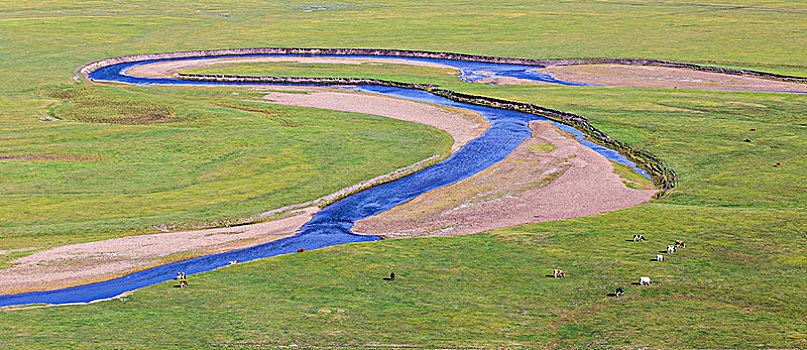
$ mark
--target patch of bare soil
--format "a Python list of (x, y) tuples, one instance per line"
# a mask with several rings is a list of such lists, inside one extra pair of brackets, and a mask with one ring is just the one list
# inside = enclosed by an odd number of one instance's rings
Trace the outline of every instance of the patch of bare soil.
[(589, 65), (553, 66), (535, 70), (540, 73), (547, 73), (560, 80), (607, 86), (620, 86), (666, 88), (732, 89), (745, 90), (762, 90), (807, 92), (807, 85), (794, 83), (780, 82), (766, 79), (675, 68), (648, 66), (640, 66), (608, 64)]
[(270, 92), (264, 96), (264, 100), (249, 100), (249, 101), (320, 108), (377, 115), (428, 125), (442, 130), (449, 134), (454, 140), (452, 152), (456, 150), (469, 141), (481, 135), (490, 124), (484, 118), (473, 112), (430, 104), (370, 94), (356, 93), (325, 89), (319, 89), (305, 94), (294, 93)]
[(533, 137), (525, 141), (516, 151), (501, 162), (486, 170), (456, 184), (429, 192), (383, 213), (357, 222), (353, 229), (355, 233), (393, 237), (437, 236), (470, 234), (492, 229), (509, 227), (531, 223), (585, 216), (639, 204), (650, 200), (656, 190), (636, 190), (627, 188), (620, 177), (614, 173), (611, 161), (584, 146), (549, 123), (534, 122), (530, 125), (533, 130)]
[(310, 207), (298, 211), (289, 217), (267, 222), (230, 228), (220, 228), (192, 231), (185, 231), (127, 237), (65, 246), (33, 254), (14, 261), (14, 266), (0, 271), (0, 294), (11, 294), (30, 291), (53, 289), (107, 280), (141, 270), (179, 260), (253, 246), (291, 236), (319, 210), (315, 207)]
[(522, 79), (509, 77), (489, 77), (472, 81), (473, 83), (482, 84), (505, 85), (557, 85), (552, 83), (538, 81), (526, 79)]
[(173, 78), (179, 72), (190, 69), (223, 64), (269, 62), (288, 62), (311, 63), (338, 64), (359, 64), (371, 62), (376, 63), (383, 63), (431, 67), (455, 70), (453, 67), (429, 62), (415, 61), (391, 58), (343, 58), (335, 57), (331, 58), (325, 57), (246, 57), (244, 58), (221, 58), (177, 61), (161, 62), (136, 66), (128, 70), (126, 74), (134, 76), (156, 78)]
[(526, 79), (522, 79), (509, 77), (493, 77), (494, 72), (486, 71), (476, 71), (473, 73), (479, 74), (485, 76), (485, 78), (474, 80), (473, 83), (480, 84), (505, 85), (555, 85), (552, 83), (550, 83)]

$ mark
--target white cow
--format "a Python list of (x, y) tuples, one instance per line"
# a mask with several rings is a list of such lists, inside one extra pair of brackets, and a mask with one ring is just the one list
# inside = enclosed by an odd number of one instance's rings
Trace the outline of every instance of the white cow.
[(554, 270), (554, 277), (557, 278), (565, 278), (565, 274), (563, 270), (555, 269)]
[(673, 245), (668, 245), (667, 248), (667, 253), (674, 253), (676, 251), (676, 247)]
[(652, 285), (652, 283), (649, 277), (640, 277), (640, 285)]
[(663, 262), (664, 260), (664, 256), (660, 254), (658, 254), (656, 260), (656, 261)]

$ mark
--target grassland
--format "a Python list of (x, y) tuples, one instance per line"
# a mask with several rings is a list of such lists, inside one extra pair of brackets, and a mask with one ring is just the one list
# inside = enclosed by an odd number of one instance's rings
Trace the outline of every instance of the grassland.
[[(99, 346), (209, 346), (262, 346), (273, 344), (312, 346), (356, 346), (372, 344), (408, 344), (426, 347), (466, 347), (699, 348), (804, 347), (807, 302), (800, 286), (804, 280), (804, 248), (805, 216), (804, 157), (792, 157), (805, 149), (804, 126), (792, 116), (805, 108), (804, 99), (796, 95), (726, 92), (705, 94), (694, 91), (654, 91), (625, 88), (496, 87), (496, 96), (546, 104), (587, 115), (611, 134), (657, 151), (683, 174), (677, 194), (662, 201), (590, 217), (538, 224), (464, 237), (399, 240), (346, 246), (256, 262), (193, 277), (191, 290), (176, 290), (168, 283), (146, 288), (125, 299), (82, 307), (61, 307), (4, 313), (4, 329), (10, 347), (61, 342)], [(661, 264), (649, 261), (672, 239), (685, 239), (689, 246)], [(656, 284), (648, 289), (631, 285), (640, 276), (650, 276)], [(562, 281), (543, 277), (559, 266), (570, 275)], [(620, 285), (628, 294), (619, 300), (606, 295)], [(379, 277), (393, 270), (400, 278), (390, 285)], [(188, 340), (170, 329), (182, 329), (202, 336)], [(644, 234), (649, 240), (638, 245), (627, 241), (634, 234)], [(771, 167), (779, 158), (788, 158), (781, 168)], [(168, 329), (150, 332), (146, 340), (141, 329)], [(672, 111), (666, 100), (680, 101)], [(692, 112), (710, 104), (710, 111)], [(46, 318), (59, 321), (40, 324)], [(196, 319), (183, 318), (192, 312)], [(752, 144), (741, 141), (751, 136)]]
[(249, 98), (258, 98), (264, 94), (244, 88), (152, 88), (80, 84), (45, 92), (45, 96), (61, 102), (48, 112), (62, 121), (44, 123), (29, 115), (18, 125), (4, 123), (7, 138), (2, 141), (2, 154), (29, 157), (58, 154), (55, 160), (25, 159), (0, 162), (3, 192), (0, 202), (0, 240), (4, 249), (43, 247), (152, 231), (151, 225), (170, 223), (190, 223), (245, 216), (313, 199), (448, 150), (451, 144), (450, 138), (442, 132), (424, 126), (360, 114), (243, 102)]
[[(445, 81), (444, 88), (535, 103), (584, 115), (609, 135), (646, 148), (668, 161), (681, 176), (678, 192), (662, 201), (590, 217), (524, 226), (466, 237), (387, 241), (337, 247), (250, 263), (196, 276), (187, 290), (174, 289), (169, 282), (140, 290), (125, 299), (92, 305), (0, 312), (0, 348), (147, 348), (296, 345), (313, 347), (406, 344), (422, 347), (548, 348), (807, 348), (807, 298), (804, 293), (807, 179), (807, 103), (803, 95), (655, 89), (534, 86), (481, 86)], [(160, 168), (187, 157), (194, 170), (205, 164), (202, 159), (225, 159), (230, 145), (206, 145), (211, 135), (232, 139), (240, 147), (275, 150), (285, 118), (323, 133), (354, 132), (370, 119), (366, 134), (384, 128), (397, 130), (378, 140), (341, 140), (348, 149), (385, 149), (385, 140), (407, 137), (446, 141), (424, 128), (364, 116), (266, 106), (268, 114), (239, 111), (231, 89), (183, 89), (104, 87), (103, 96), (132, 96), (146, 106), (172, 106), (166, 122), (137, 125), (78, 122), (41, 123), (37, 120), (56, 92), (81, 87), (69, 82), (74, 68), (94, 59), (126, 54), (176, 50), (266, 46), (377, 47), (438, 50), (532, 58), (601, 57), (640, 57), (766, 68), (758, 70), (804, 75), (805, 13), (798, 12), (627, 2), (456, 2), (334, 3), (331, 10), (304, 12), (309, 3), (217, 2), (178, 5), (144, 0), (88, 3), (47, 1), (5, 5), (0, 14), (3, 83), (0, 87), (0, 149), (4, 153), (44, 153), (75, 154), (101, 160), (103, 167), (86, 168), (95, 162), (69, 162), (57, 170), (52, 162), (0, 161), (0, 241), (4, 247), (53, 245), (134, 233), (137, 227), (170, 218), (138, 203), (124, 196), (155, 184), (154, 171), (173, 181), (188, 181), (186, 171)], [(285, 194), (289, 200), (322, 193), (329, 173), (296, 148), (276, 153), (290, 179), (308, 175), (306, 185)], [(202, 216), (236, 212), (229, 183), (204, 189), (220, 202), (196, 213)], [(121, 202), (110, 202), (99, 211), (83, 209), (84, 201), (72, 205), (41, 202), (100, 192)], [(338, 164), (315, 158), (337, 170), (357, 162), (398, 160), (406, 155), (343, 152)], [(685, 239), (689, 246), (660, 265), (649, 260), (671, 239)], [(261, 159), (247, 157), (210, 177), (230, 180), (230, 171), (260, 173), (251, 165)], [(285, 203), (273, 194), (239, 208), (268, 208)], [(318, 138), (304, 142), (312, 158), (338, 145), (323, 145)], [(759, 1), (755, 5), (799, 8), (802, 1)], [(238, 181), (236, 188), (254, 188), (264, 180), (258, 176)], [(562, 281), (543, 277), (554, 268), (563, 268), (569, 276)], [(656, 284), (648, 289), (631, 285), (640, 276), (650, 276)], [(379, 174), (358, 164), (343, 173)], [(619, 285), (627, 291), (619, 300), (606, 295)], [(640, 245), (624, 241), (636, 233), (649, 239)], [(392, 285), (380, 279), (392, 270), (400, 277)], [(30, 231), (12, 223), (32, 216)], [(143, 151), (120, 155), (121, 144)], [(52, 108), (56, 116), (69, 113), (64, 104)], [(39, 194), (23, 198), (14, 194), (23, 189)], [(105, 184), (88, 180), (98, 176), (113, 180)], [(191, 215), (179, 210), (174, 218), (189, 219)], [(59, 192), (69, 183), (74, 193)], [(168, 135), (182, 135), (184, 144)], [(149, 135), (155, 142), (140, 144)]]

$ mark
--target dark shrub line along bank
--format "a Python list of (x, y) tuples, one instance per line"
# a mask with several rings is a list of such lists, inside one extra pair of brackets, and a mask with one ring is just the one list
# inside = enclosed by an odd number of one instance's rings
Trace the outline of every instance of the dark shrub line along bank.
[[(294, 84), (343, 85), (378, 85), (423, 90), (455, 101), (511, 110), (537, 115), (572, 126), (586, 134), (592, 141), (620, 152), (642, 169), (646, 170), (661, 191), (655, 195), (657, 199), (668, 196), (677, 185), (678, 176), (664, 161), (645, 149), (637, 148), (610, 137), (590, 124), (585, 117), (536, 105), (482, 96), (465, 94), (439, 88), (435, 85), (427, 84), (414, 84), (374, 79), (344, 78), (317, 78), (184, 74), (178, 74), (179, 79), (194, 81)], [(203, 50), (133, 55), (98, 60), (81, 67), (77, 72), (85, 76), (97, 69), (116, 64), (152, 60), (250, 55), (285, 54), (310, 55), (372, 55), (445, 59), (489, 63), (532, 65), (537, 67), (570, 65), (601, 64), (605, 63), (631, 65), (643, 65), (680, 68), (743, 76), (751, 76), (787, 82), (807, 83), (807, 78), (780, 75), (761, 72), (648, 59), (608, 59), (598, 58), (576, 59), (523, 59), (461, 54), (457, 53), (408, 50), (347, 48), (246, 48), (238, 49)]]
[(374, 85), (413, 89), (428, 91), (438, 88), (438, 85), (426, 84), (415, 84), (384, 80), (363, 78), (316, 77), (293, 77), (259, 76), (224, 75), (214, 74), (194, 74), (178, 73), (176, 77), (182, 80), (208, 82), (218, 82), (276, 84), (305, 84), (328, 85)]
[(115, 64), (147, 60), (185, 58), (194, 58), (214, 56), (272, 54), (323, 55), (374, 55), (444, 59), (489, 63), (532, 65), (539, 67), (596, 64), (613, 64), (654, 66), (689, 69), (701, 71), (743, 76), (750, 76), (781, 81), (807, 84), (807, 77), (796, 77), (756, 71), (726, 68), (660, 60), (648, 59), (620, 59), (598, 58), (564, 59), (532, 59), (510, 58), (463, 54), (446, 52), (437, 52), (413, 50), (348, 48), (245, 48), (237, 49), (202, 50), (134, 55), (110, 58), (94, 61), (80, 68), (77, 72), (86, 76), (95, 69)]
[(678, 177), (675, 171), (667, 166), (666, 162), (645, 149), (634, 147), (628, 144), (612, 138), (603, 132), (591, 125), (585, 117), (575, 114), (548, 108), (533, 104), (517, 102), (482, 96), (465, 94), (443, 89), (430, 89), (429, 92), (455, 101), (517, 111), (536, 115), (569, 125), (583, 132), (591, 141), (615, 150), (637, 164), (637, 166), (647, 171), (655, 183), (657, 188), (662, 190), (654, 196), (659, 199), (668, 196), (677, 185)]
[[(224, 56), (288, 54), (293, 55), (365, 55), (431, 58), (490, 63), (529, 65), (538, 67), (595, 64), (615, 64), (680, 68), (707, 72), (756, 77), (780, 81), (807, 84), (807, 78), (790, 76), (747, 70), (698, 65), (696, 64), (648, 59), (614, 58), (540, 59), (511, 58), (462, 54), (458, 53), (411, 50), (349, 48), (295, 48), (270, 47), (260, 48), (205, 50), (156, 53), (115, 57), (94, 61), (80, 68), (77, 73), (87, 76), (96, 69), (115, 64), (151, 60)], [(585, 133), (592, 141), (620, 152), (647, 172), (661, 191), (655, 197), (660, 198), (669, 195), (678, 183), (678, 176), (665, 162), (645, 149), (637, 148), (610, 137), (590, 124), (585, 117), (532, 104), (509, 101), (494, 98), (464, 94), (442, 89), (430, 84), (412, 84), (374, 79), (334, 78), (260, 77), (220, 75), (180, 74), (179, 78), (186, 80), (226, 82), (253, 82), (285, 84), (358, 85), (364, 84), (388, 86), (423, 90), (452, 100), (486, 106), (513, 110), (538, 115), (572, 126)]]
[(183, 80), (196, 81), (246, 83), (307, 84), (330, 85), (376, 85), (423, 90), (438, 96), (460, 102), (515, 111), (537, 115), (572, 126), (581, 131), (592, 141), (615, 150), (624, 155), (643, 169), (647, 171), (661, 191), (656, 194), (656, 198), (662, 198), (670, 194), (677, 184), (678, 177), (674, 170), (667, 166), (664, 161), (645, 149), (637, 148), (613, 138), (591, 125), (585, 117), (575, 114), (548, 108), (533, 104), (517, 102), (482, 96), (460, 93), (445, 89), (441, 89), (434, 85), (424, 84), (414, 84), (374, 79), (340, 78), (311, 78), (289, 77), (253, 76), (190, 74), (183, 74), (179, 73), (178, 78)]

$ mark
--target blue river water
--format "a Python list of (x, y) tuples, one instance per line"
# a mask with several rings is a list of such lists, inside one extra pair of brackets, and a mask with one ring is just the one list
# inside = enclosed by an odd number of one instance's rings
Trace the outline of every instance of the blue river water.
[[(482, 136), (472, 140), (443, 161), (413, 174), (354, 194), (327, 206), (313, 216), (295, 236), (247, 248), (199, 257), (155, 267), (106, 281), (60, 289), (0, 296), (0, 306), (35, 304), (61, 304), (90, 302), (114, 297), (126, 292), (173, 279), (180, 270), (190, 275), (227, 266), (232, 259), (243, 262), (295, 252), (300, 248), (311, 250), (335, 245), (379, 240), (379, 237), (356, 235), (350, 231), (356, 221), (380, 213), (429, 191), (455, 183), (476, 174), (502, 160), (530, 136), (529, 122), (537, 120), (552, 121), (534, 115), (456, 102), (424, 91), (371, 85), (360, 85), (350, 88), (359, 91), (471, 110), (480, 114), (492, 124)], [(157, 79), (128, 76), (124, 72), (134, 66), (158, 61), (143, 61), (107, 66), (89, 74), (93, 81), (141, 85), (247, 85), (245, 84), (196, 82), (173, 79)], [(535, 67), (414, 58), (406, 59), (435, 61), (458, 68), (463, 72), (462, 79), (473, 80), (475, 71), (495, 72), (499, 76), (546, 81), (553, 78), (525, 72)], [(584, 145), (613, 161), (630, 166), (639, 173), (647, 177), (646, 172), (617, 152), (587, 140), (581, 132), (567, 125), (553, 122), (555, 126), (573, 135)]]

